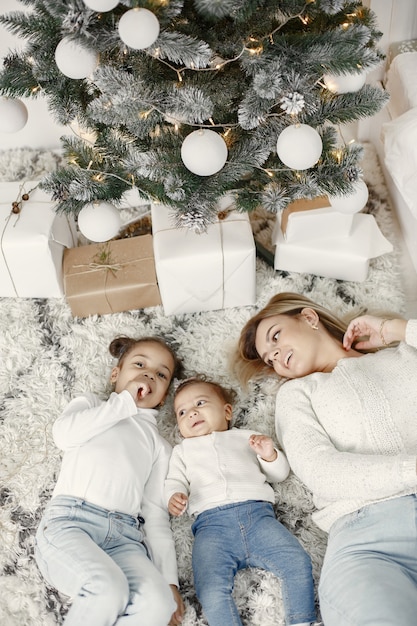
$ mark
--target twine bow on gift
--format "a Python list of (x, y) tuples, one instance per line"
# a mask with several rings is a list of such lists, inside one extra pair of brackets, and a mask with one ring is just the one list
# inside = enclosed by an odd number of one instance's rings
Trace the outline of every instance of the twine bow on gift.
[(104, 296), (107, 304), (111, 312), (113, 312), (113, 308), (107, 292), (107, 277), (109, 270), (115, 278), (116, 274), (126, 263), (116, 263), (112, 261), (110, 248), (108, 243), (101, 248), (93, 258), (92, 262), (85, 264), (79, 264), (72, 266), (75, 268), (87, 268), (93, 271), (99, 271), (106, 270), (106, 273), (104, 281)]
[(111, 251), (108, 243), (105, 247), (104, 245), (93, 258), (92, 262), (86, 264), (82, 264), (74, 265), (75, 268), (84, 268), (86, 267), (92, 270), (106, 270), (111, 272), (114, 277), (119, 270), (128, 263), (116, 263), (112, 261), (111, 255)]
[(229, 206), (229, 207), (222, 210), (217, 213), (217, 217), (219, 221), (220, 222), (224, 220), (232, 213), (236, 211), (234, 205)]
[(119, 271), (127, 263), (119, 264), (121, 263), (112, 264), (108, 264), (100, 262), (92, 262), (87, 264), (79, 264), (72, 266), (75, 268), (88, 268), (92, 270), (106, 270), (111, 272), (115, 276), (117, 271)]
[(30, 198), (30, 194), (39, 186), (37, 185), (28, 191), (22, 192), (24, 189), (24, 182), (20, 187), (18, 196), (17, 200), (13, 201), (12, 204), (12, 208), (11, 213), (15, 214), (19, 214), (21, 212), (22, 208), (22, 201), (28, 201)]

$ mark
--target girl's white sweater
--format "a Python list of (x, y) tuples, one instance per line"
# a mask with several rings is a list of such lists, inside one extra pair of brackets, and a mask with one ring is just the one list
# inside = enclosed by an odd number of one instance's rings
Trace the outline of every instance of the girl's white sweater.
[(119, 511), (135, 516), (141, 514), (145, 520), (144, 528), (148, 546), (155, 564), (170, 584), (178, 584), (175, 548), (168, 513), (164, 501), (164, 483), (172, 447), (158, 432), (156, 418), (158, 411), (154, 409), (138, 409), (132, 397), (127, 390), (118, 394), (113, 392), (107, 401), (101, 401), (95, 394), (87, 393), (72, 400), (52, 427), (56, 445), (64, 452), (60, 471), (53, 496), (61, 495), (74, 496), (111, 511)]

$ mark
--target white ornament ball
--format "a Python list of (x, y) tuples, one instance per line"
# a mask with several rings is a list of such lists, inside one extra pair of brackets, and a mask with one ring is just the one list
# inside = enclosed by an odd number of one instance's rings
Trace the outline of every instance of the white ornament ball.
[(366, 82), (366, 72), (358, 72), (360, 73), (342, 74), (341, 75), (325, 74), (323, 77), (324, 82), (328, 90), (336, 94), (352, 93), (360, 90)]
[(222, 212), (226, 211), (228, 212), (236, 209), (236, 204), (235, 197), (232, 193), (227, 193), (219, 198), (217, 202), (217, 208), (218, 212)]
[(202, 129), (191, 132), (183, 142), (181, 149), (181, 157), (184, 164), (191, 172), (200, 176), (209, 176), (221, 170), (226, 162), (228, 154), (228, 150), (225, 142), (221, 135), (211, 130)]
[(86, 47), (76, 42), (70, 37), (66, 36), (58, 44), (55, 51), (55, 61), (60, 71), (66, 76), (73, 79), (83, 79), (91, 75), (97, 67), (99, 58), (97, 52)]
[(84, 4), (89, 8), (95, 11), (100, 12), (104, 12), (109, 11), (115, 8), (119, 4), (119, 0), (84, 0)]
[(110, 240), (118, 234), (121, 226), (121, 219), (120, 212), (110, 203), (103, 201), (95, 201), (85, 205), (78, 214), (78, 227), (81, 233), (88, 239), (94, 242), (102, 242)]
[(144, 49), (152, 45), (158, 38), (160, 30), (160, 25), (158, 19), (152, 12), (147, 9), (141, 8), (135, 8), (129, 10), (123, 14), (119, 21), (118, 28), (119, 36), (124, 43), (131, 48), (136, 49)]
[(329, 196), (329, 200), (332, 207), (335, 211), (347, 214), (354, 214), (360, 212), (366, 205), (369, 195), (368, 189), (366, 183), (361, 179), (353, 183), (354, 190), (352, 193), (347, 195)]
[(283, 163), (292, 169), (303, 170), (314, 166), (319, 159), (322, 152), (322, 140), (318, 132), (310, 126), (305, 124), (297, 124), (289, 126), (282, 131), (277, 140), (277, 152), (278, 156)]
[(0, 99), (0, 132), (9, 133), (14, 133), (19, 131), (26, 125), (28, 118), (28, 111), (25, 105), (21, 100), (12, 98), (2, 97)]

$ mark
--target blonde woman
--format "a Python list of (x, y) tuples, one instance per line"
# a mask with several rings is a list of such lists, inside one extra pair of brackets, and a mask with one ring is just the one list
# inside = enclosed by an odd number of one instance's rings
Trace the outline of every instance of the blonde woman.
[(274, 296), (264, 308), (248, 321), (241, 333), (235, 364), (238, 375), (243, 384), (254, 378), (273, 374), (285, 383), (279, 386), (276, 401), (276, 431), (293, 471), (312, 492), (316, 509), (313, 518), (319, 527), (328, 533), (328, 543), (319, 586), (321, 613), (326, 626), (415, 626), (417, 611), (417, 387), (417, 320), (388, 319), (367, 315), (356, 317), (348, 325), (330, 311), (299, 294), (283, 293)]

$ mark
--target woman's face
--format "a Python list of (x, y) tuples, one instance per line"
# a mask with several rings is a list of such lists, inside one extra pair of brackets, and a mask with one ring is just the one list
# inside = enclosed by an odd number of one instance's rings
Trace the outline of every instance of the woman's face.
[(256, 334), (255, 346), (260, 358), (276, 372), (280, 377), (289, 378), (299, 378), (317, 371), (324, 371), (319, 362), (320, 354), (321, 332), (317, 330), (318, 316), (312, 309), (304, 309), (298, 316), (278, 315), (266, 318), (259, 323)]

